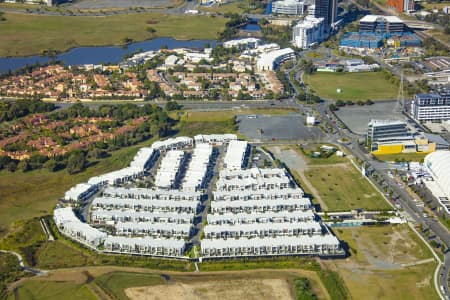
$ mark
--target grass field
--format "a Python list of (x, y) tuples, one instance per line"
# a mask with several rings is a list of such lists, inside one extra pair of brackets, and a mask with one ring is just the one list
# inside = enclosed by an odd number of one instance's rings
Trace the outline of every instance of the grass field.
[(163, 284), (164, 280), (159, 275), (153, 274), (134, 273), (128, 272), (114, 272), (102, 275), (95, 279), (95, 283), (101, 287), (106, 293), (114, 295), (117, 299), (122, 300), (127, 300), (128, 298), (125, 293), (125, 288), (148, 286)]
[[(382, 73), (378, 72), (368, 72), (366, 73), (316, 73), (312, 75), (304, 75), (304, 80), (317, 95), (325, 99), (346, 100), (356, 101), (360, 100), (364, 101), (368, 99), (375, 100), (383, 100), (396, 99), (398, 87), (385, 79)], [(337, 93), (338, 88), (342, 89), (342, 93)]]
[[(135, 41), (140, 41), (158, 37), (172, 37), (178, 39), (217, 39), (217, 33), (224, 29), (225, 19), (221, 17), (199, 16), (185, 16), (165, 15), (152, 13), (132, 14), (126, 14), (104, 17), (78, 17), (56, 16), (41, 16), (21, 14), (5, 13), (6, 21), (1, 23), (0, 30), (0, 56), (21, 56), (39, 54), (46, 50), (51, 49), (61, 51), (80, 46), (123, 44), (122, 40), (127, 37)], [(148, 26), (153, 28), (157, 31), (151, 34), (147, 30)]]
[(362, 208), (368, 210), (389, 209), (390, 207), (382, 197), (362, 176), (349, 162), (337, 165), (325, 165), (314, 167), (310, 166), (305, 172), (305, 176), (318, 192), (321, 199), (327, 206), (329, 211), (345, 211), (353, 209)]
[(377, 155), (375, 156), (378, 160), (383, 161), (388, 161), (392, 162), (397, 161), (405, 161), (422, 162), (427, 154), (421, 153), (406, 153), (404, 154), (389, 154)]
[(150, 144), (148, 140), (138, 146), (134, 146), (126, 148), (113, 152), (111, 156), (98, 162), (81, 173), (73, 175), (69, 175), (65, 169), (57, 172), (50, 172), (44, 169), (24, 173), (20, 171), (13, 173), (5, 171), (0, 172), (0, 228), (3, 232), (15, 221), (49, 214), (57, 202), (58, 198), (62, 197), (65, 191), (76, 184), (87, 180), (88, 178), (124, 167), (129, 163), (139, 147)]
[[(298, 269), (294, 270), (267, 270), (232, 272), (207, 272), (183, 274), (170, 272), (166, 272), (162, 277), (159, 272), (143, 269), (137, 269), (114, 267), (94, 267), (70, 270), (64, 269), (54, 271), (44, 278), (29, 279), (18, 287), (18, 294), (21, 299), (75, 299), (92, 299), (93, 293), (98, 298), (129, 299), (130, 295), (132, 299), (250, 299), (294, 299), (295, 292), (293, 282), (299, 278), (308, 278), (312, 292), (320, 299), (331, 299), (316, 272)], [(12, 294), (9, 299), (14, 299)], [(107, 297), (98, 297), (102, 295)]]
[[(67, 300), (77, 300), (81, 299), (86, 300), (95, 300), (97, 299), (87, 286), (82, 284), (77, 284), (72, 282), (40, 281), (35, 280), (33, 281), (28, 281), (19, 287), (18, 292), (18, 297), (22, 300), (35, 300), (39, 299), (46, 300), (58, 300), (62, 299)], [(17, 299), (12, 295), (7, 299)]]
[(337, 235), (349, 245), (352, 255), (349, 259), (342, 261), (329, 262), (334, 265), (343, 278), (353, 299), (384, 299), (388, 300), (407, 299), (439, 299), (435, 291), (432, 279), (436, 263), (432, 261), (410, 267), (403, 267), (401, 264), (419, 262), (424, 259), (432, 258), (431, 252), (405, 224), (395, 226), (366, 227), (336, 230)]

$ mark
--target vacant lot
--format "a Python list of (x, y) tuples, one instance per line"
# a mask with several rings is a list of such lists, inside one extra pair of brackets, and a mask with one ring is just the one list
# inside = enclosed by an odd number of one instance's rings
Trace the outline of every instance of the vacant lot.
[(197, 134), (232, 133), (237, 133), (237, 127), (235, 123), (235, 116), (239, 115), (248, 114), (279, 115), (285, 115), (298, 111), (294, 109), (237, 109), (235, 110), (211, 111), (188, 111), (181, 116), (179, 126), (178, 124), (179, 135), (184, 135), (193, 136)]
[(379, 192), (374, 189), (360, 173), (356, 170), (354, 166), (349, 163), (341, 163), (333, 165), (309, 166), (305, 173), (305, 177), (318, 192), (320, 198), (326, 205), (329, 211), (347, 211), (353, 209), (362, 208), (368, 210), (390, 209), (390, 207), (382, 197)]
[[(309, 279), (312, 292), (320, 299), (330, 299), (316, 272), (297, 269), (293, 270), (268, 270), (229, 272), (207, 272), (193, 273), (159, 272), (146, 269), (111, 267), (90, 267), (92, 268), (67, 269), (55, 270), (45, 277), (28, 279), (17, 288), (21, 299), (30, 299), (62, 299), (91, 299), (92, 293), (97, 297), (107, 295), (112, 296), (116, 299), (160, 299), (244, 299), (293, 299), (294, 291), (293, 283), (295, 279), (300, 277)], [(71, 294), (73, 295), (65, 295), (64, 288)]]
[[(344, 261), (328, 262), (334, 265), (343, 278), (351, 294), (353, 299), (385, 299), (389, 300), (406, 299), (438, 299), (434, 287), (432, 278), (436, 265), (429, 250), (405, 224), (396, 226), (366, 227), (336, 230), (338, 237), (348, 243), (352, 256)], [(403, 264), (417, 263), (417, 265), (408, 267)]]
[[(304, 79), (307, 84), (309, 84), (310, 88), (316, 92), (318, 96), (327, 99), (360, 101), (360, 100), (364, 101), (368, 99), (375, 100), (381, 100), (396, 99), (398, 87), (385, 79), (382, 73), (378, 72), (369, 72), (367, 73), (316, 73), (312, 75), (305, 75)], [(337, 89), (342, 89), (342, 93), (337, 93)]]
[[(56, 16), (45, 16), (5, 13), (6, 21), (2, 22), (0, 28), (0, 56), (21, 56), (39, 54), (49, 49), (64, 51), (77, 46), (117, 45), (122, 44), (125, 38), (140, 41), (157, 37), (172, 37), (176, 39), (215, 39), (218, 32), (222, 31), (226, 20), (222, 17), (196, 16), (186, 16), (166, 15), (149, 13), (135, 14), (126, 14), (104, 17), (78, 17)], [(155, 29), (156, 33), (149, 33), (148, 27)]]
[(147, 287), (130, 288), (126, 290), (126, 294), (131, 300), (170, 299), (206, 299), (204, 300), (221, 298), (224, 299), (246, 299), (250, 300), (269, 299), (276, 299), (283, 300), (294, 299), (290, 292), (290, 287), (287, 281), (280, 279), (265, 279), (261, 280), (237, 280), (217, 281), (200, 283), (169, 285), (170, 286), (162, 285)]

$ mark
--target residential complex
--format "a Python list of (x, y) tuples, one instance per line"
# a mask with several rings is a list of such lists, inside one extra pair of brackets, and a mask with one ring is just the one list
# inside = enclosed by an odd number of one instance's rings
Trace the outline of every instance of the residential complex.
[[(181, 137), (156, 142), (150, 147), (142, 148), (129, 166), (123, 169), (89, 179), (87, 183), (79, 184), (66, 193), (65, 199), (54, 212), (55, 223), (63, 234), (92, 248), (109, 253), (116, 253), (185, 258), (188, 242), (198, 231), (194, 222), (203, 209), (210, 207), (203, 231), (204, 238), (200, 240), (201, 257), (206, 260), (221, 257), (292, 255), (340, 256), (344, 254), (339, 241), (315, 216), (311, 202), (295, 183), (285, 169), (247, 168), (251, 146), (245, 141), (239, 141), (234, 134), (218, 135), (198, 135), (193, 138)], [(73, 208), (89, 206), (89, 212), (80, 212), (87, 223), (82, 222)], [(208, 199), (207, 188), (211, 185), (214, 180), (216, 185), (212, 188), (212, 199)], [(219, 168), (219, 173), (216, 177), (212, 171), (215, 166)], [(135, 187), (145, 182), (151, 187)]]
[(277, 50), (266, 53), (261, 54), (257, 62), (257, 69), (260, 71), (271, 71), (277, 68), (284, 62), (290, 60), (295, 59), (295, 53), (293, 49), (289, 48), (285, 48), (283, 49)]
[(298, 24), (293, 27), (293, 37), (292, 42), (296, 47), (305, 49), (321, 41), (324, 37), (324, 18), (317, 18), (308, 16), (303, 20), (298, 23)]
[(411, 103), (411, 111), (410, 113), (413, 118), (421, 122), (430, 121), (443, 121), (450, 120), (450, 94), (417, 94), (414, 98)]
[(277, 77), (266, 74), (275, 70), (285, 61), (295, 56), (291, 48), (281, 49), (279, 45), (273, 43), (267, 44), (256, 38), (243, 38), (224, 42), (223, 46), (226, 50), (225, 61), (217, 61), (213, 60), (215, 49), (207, 48), (200, 50), (180, 49), (152, 51), (138, 53), (116, 65), (85, 65), (66, 67), (58, 65), (43, 67), (37, 67), (31, 71), (4, 77), (0, 79), (0, 95), (11, 97), (40, 97), (47, 100), (77, 100), (152, 99), (160, 97), (182, 99), (240, 100), (249, 99), (263, 99), (283, 90), (272, 88), (281, 84)]

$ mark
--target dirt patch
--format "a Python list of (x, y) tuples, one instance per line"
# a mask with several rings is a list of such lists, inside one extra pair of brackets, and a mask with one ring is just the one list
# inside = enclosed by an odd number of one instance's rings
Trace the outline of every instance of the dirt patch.
[(133, 300), (144, 300), (183, 299), (187, 300), (200, 299), (244, 299), (248, 300), (271, 299), (293, 299), (288, 281), (280, 279), (262, 279), (260, 280), (232, 280), (214, 281), (185, 284), (179, 283), (171, 285), (161, 285), (149, 287), (143, 287), (129, 288), (125, 290), (126, 295)]

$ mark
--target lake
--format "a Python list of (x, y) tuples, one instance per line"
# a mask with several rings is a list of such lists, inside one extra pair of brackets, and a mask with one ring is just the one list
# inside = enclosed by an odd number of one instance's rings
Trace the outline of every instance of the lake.
[[(125, 47), (117, 46), (78, 47), (57, 55), (56, 59), (63, 62), (66, 65), (99, 64), (104, 63), (118, 63), (123, 60), (125, 55), (135, 52), (141, 48), (143, 51), (158, 50), (163, 46), (167, 46), (168, 49), (181, 48), (203, 49), (207, 43), (213, 48), (219, 42), (212, 40), (178, 40), (171, 38), (157, 38), (155, 39), (130, 44)], [(36, 55), (37, 56), (19, 57), (0, 57), (0, 73), (5, 73), (10, 70), (13, 71), (23, 67), (37, 63), (43, 64), (51, 61), (51, 57)]]

